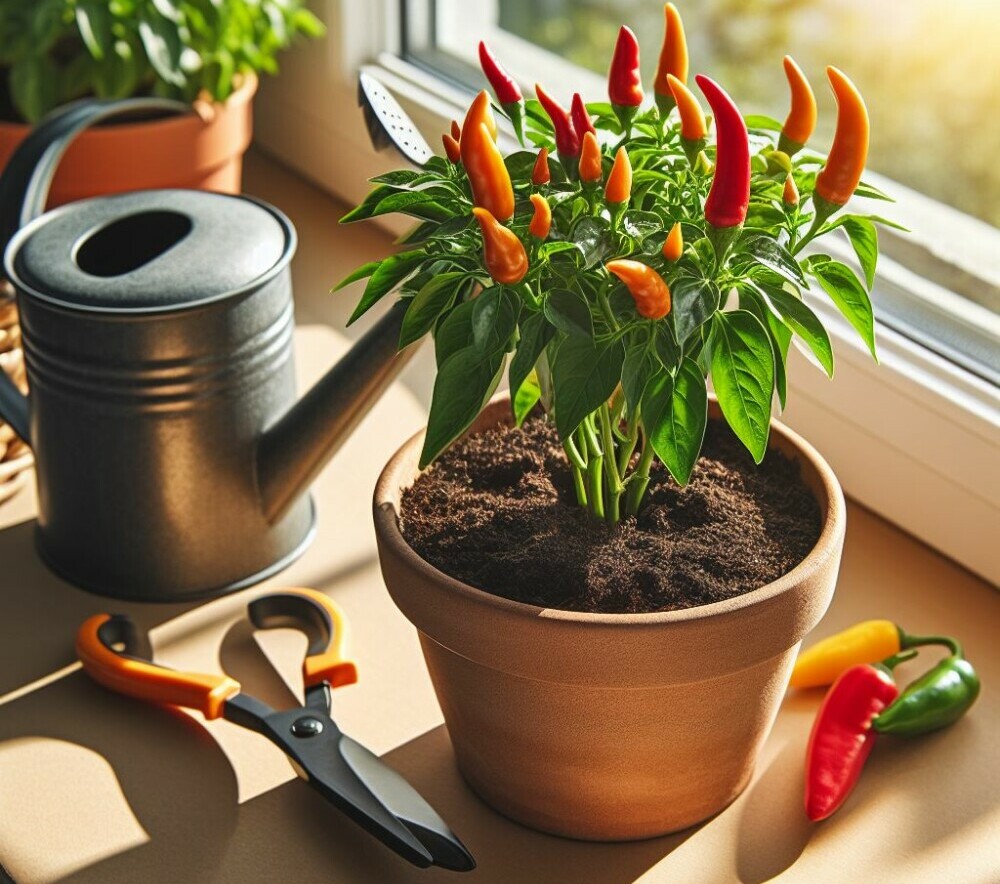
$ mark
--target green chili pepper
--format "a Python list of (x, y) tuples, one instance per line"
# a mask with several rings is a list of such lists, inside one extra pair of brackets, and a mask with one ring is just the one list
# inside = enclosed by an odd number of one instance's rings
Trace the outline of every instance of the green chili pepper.
[(944, 638), (943, 642), (950, 648), (951, 654), (914, 682), (887, 708), (873, 720), (872, 725), (877, 732), (905, 736), (914, 736), (942, 728), (955, 723), (972, 706), (980, 692), (980, 680), (972, 665), (964, 657), (961, 645), (955, 640)]

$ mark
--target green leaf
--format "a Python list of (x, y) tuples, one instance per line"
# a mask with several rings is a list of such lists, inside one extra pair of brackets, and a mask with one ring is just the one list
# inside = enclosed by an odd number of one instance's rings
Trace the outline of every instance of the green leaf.
[(508, 155), (504, 158), (504, 162), (510, 176), (511, 180), (516, 182), (530, 180), (537, 157), (537, 153), (532, 151), (520, 150)]
[(607, 258), (616, 248), (615, 238), (606, 219), (590, 216), (586, 216), (580, 219), (573, 230), (571, 238), (578, 246), (583, 254), (585, 267), (589, 269)]
[(539, 249), (539, 255), (546, 258), (559, 253), (570, 251), (579, 251), (579, 247), (576, 243), (565, 241), (548, 241), (541, 245)]
[(176, 24), (148, 8), (140, 10), (140, 21), (138, 27), (138, 32), (148, 60), (158, 76), (165, 82), (179, 88), (185, 87), (187, 80), (181, 68), (181, 55), (184, 47)]
[(871, 221), (862, 217), (853, 215), (844, 217), (841, 224), (849, 238), (865, 277), (867, 289), (871, 291), (874, 281), (879, 251), (877, 229)]
[(748, 129), (752, 129), (770, 131), (780, 131), (783, 125), (777, 120), (769, 116), (760, 114), (751, 114), (745, 116), (745, 122)]
[(832, 344), (827, 331), (820, 320), (806, 303), (797, 297), (781, 288), (773, 286), (760, 286), (768, 300), (783, 322), (803, 340), (813, 353), (828, 376), (832, 378), (834, 370), (834, 358)]
[(484, 355), (490, 355), (498, 351), (506, 352), (510, 341), (516, 329), (518, 304), (508, 290), (499, 286), (493, 286), (474, 299), (470, 322), (471, 340), (472, 347)]
[(546, 346), (555, 334), (555, 330), (541, 313), (533, 313), (520, 324), (520, 337), (509, 371), (510, 388), (515, 395), (534, 368), (536, 363)]
[(700, 452), (707, 423), (708, 401), (705, 377), (695, 361), (685, 357), (674, 379), (666, 371), (654, 378), (648, 386), (642, 402), (642, 422), (648, 433), (654, 452), (680, 486), (687, 485)]
[(718, 285), (713, 281), (685, 274), (678, 277), (671, 287), (671, 311), (676, 339), (682, 346), (691, 333), (697, 329), (713, 315), (720, 306), (721, 292)]
[(711, 361), (711, 373), (714, 389), (724, 417), (758, 464), (762, 461), (766, 451), (770, 426), (771, 402), (774, 389), (774, 359), (767, 331), (756, 317), (744, 310), (717, 313), (714, 320)]
[(77, 27), (81, 38), (89, 53), (94, 59), (103, 60), (112, 51), (113, 43), (113, 36), (111, 28), (111, 20), (107, 6), (95, 2), (79, 3), (75, 12)]
[(848, 266), (836, 261), (820, 262), (812, 261), (809, 266), (812, 273), (837, 307), (859, 334), (867, 346), (873, 357), (877, 361), (873, 310), (871, 301), (863, 285)]
[(805, 285), (805, 278), (799, 265), (795, 258), (769, 234), (763, 233), (745, 236), (741, 242), (739, 250), (752, 256), (756, 261), (794, 284)]
[(785, 408), (787, 397), (787, 356), (793, 333), (768, 305), (761, 294), (749, 288), (740, 290), (740, 308), (747, 310), (757, 317), (768, 331), (773, 353), (775, 369), (775, 386), (781, 409)]
[(620, 342), (600, 343), (587, 338), (574, 336), (568, 338), (559, 345), (552, 370), (555, 395), (555, 415), (557, 429), (561, 438), (566, 439), (578, 427), (584, 418), (609, 400), (620, 380), (624, 358), (624, 351)]
[(417, 170), (401, 169), (387, 172), (369, 179), (370, 182), (377, 184), (381, 183), (399, 186), (404, 186), (411, 183), (416, 179), (420, 177), (423, 173)]
[(431, 330), (441, 313), (448, 308), (457, 295), (459, 281), (467, 275), (461, 272), (439, 274), (425, 283), (409, 305), (403, 319), (399, 343), (400, 350), (422, 337)]
[(540, 399), (541, 389), (533, 372), (524, 381), (519, 387), (512, 401), (515, 424), (519, 428)]
[(392, 194), (379, 201), (371, 211), (369, 217), (373, 217), (396, 212), (411, 214), (436, 220), (442, 220), (452, 217), (450, 213), (437, 202), (437, 195), (424, 190), (422, 191), (406, 191)]
[(879, 200), (891, 202), (895, 202), (895, 199), (869, 183), (862, 181), (854, 191), (854, 196)]
[[(424, 259), (425, 255), (420, 251), (411, 251), (396, 254), (382, 260), (372, 273), (360, 300), (348, 321), (349, 326), (367, 312), (372, 306), (409, 276)], [(352, 280), (348, 277), (339, 287)]]
[(650, 379), (660, 367), (656, 358), (651, 351), (647, 339), (641, 339), (635, 341), (627, 348), (621, 374), (621, 383), (626, 402), (630, 412), (634, 412), (641, 402), (644, 391)]
[(678, 366), (682, 355), (682, 349), (678, 344), (669, 323), (657, 323), (654, 344), (655, 353), (661, 363), (667, 371), (673, 373)]
[(543, 305), (544, 315), (556, 329), (570, 335), (582, 335), (591, 339), (594, 333), (592, 316), (587, 302), (579, 292), (566, 289), (555, 289), (546, 298)]
[(388, 195), (399, 192), (399, 188), (389, 184), (380, 184), (369, 192), (362, 202), (339, 219), (339, 223), (349, 223), (370, 218), (375, 207)]
[(378, 260), (367, 262), (356, 269), (336, 284), (330, 291), (335, 292), (354, 282), (371, 276), (373, 272), (378, 269), (383, 261)]
[(435, 381), (426, 434), (418, 466), (423, 469), (435, 459), (472, 424), (499, 384), (506, 355), (501, 351), (487, 357), (474, 347), (466, 347), (451, 355), (440, 367)]
[(20, 114), (30, 123), (36, 122), (57, 105), (58, 97), (58, 70), (48, 55), (27, 55), (20, 58), (10, 70), (9, 83), (12, 99)]
[(475, 306), (475, 300), (468, 300), (459, 304), (452, 309), (438, 325), (434, 333), (435, 341), (435, 353), (437, 369), (441, 366), (446, 359), (459, 350), (469, 347), (472, 343), (472, 317)]

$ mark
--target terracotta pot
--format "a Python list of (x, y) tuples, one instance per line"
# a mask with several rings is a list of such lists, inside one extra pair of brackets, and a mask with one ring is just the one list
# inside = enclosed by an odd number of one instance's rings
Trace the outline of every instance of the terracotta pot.
[[(380, 477), (374, 497), (374, 515), (382, 572), (393, 600), (416, 628), (463, 776), (478, 794), (506, 816), (539, 830), (587, 840), (635, 840), (684, 829), (717, 813), (739, 795), (751, 777), (758, 752), (776, 716), (800, 642), (826, 612), (836, 583), (845, 530), (845, 506), (838, 480), (818, 453), (796, 434), (775, 421), (769, 444), (797, 461), (824, 517), (818, 544), (798, 566), (778, 580), (730, 600), (681, 611), (635, 615), (597, 615), (542, 608), (493, 596), (445, 575), (420, 558), (405, 542), (398, 524), (401, 492), (414, 482), (423, 434), (416, 435), (393, 456)], [(507, 398), (491, 403), (470, 432), (510, 421)]]
[[(192, 188), (237, 193), (241, 190), (242, 158), (252, 138), (252, 100), (258, 85), (257, 77), (250, 73), (225, 103), (195, 102), (192, 113), (147, 121), (103, 126), (84, 132), (71, 144), (61, 162), (50, 193), (49, 207), (97, 195), (155, 188)], [(30, 129), (26, 124), (0, 123), (0, 167), (4, 166)]]

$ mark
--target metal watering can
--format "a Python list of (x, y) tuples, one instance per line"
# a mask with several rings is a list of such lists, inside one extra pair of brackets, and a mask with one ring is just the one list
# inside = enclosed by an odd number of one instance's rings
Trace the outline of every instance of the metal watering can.
[(186, 106), (154, 98), (123, 102), (83, 102), (67, 107), (41, 123), (14, 154), (0, 179), (0, 245), (6, 245), (5, 272), (17, 291), (30, 396), (25, 398), (0, 371), (0, 414), (35, 452), (40, 513), (35, 537), (39, 552), (53, 570), (76, 585), (106, 595), (146, 601), (178, 601), (235, 590), (266, 578), (294, 560), (313, 538), (315, 515), (307, 487), (402, 366), (395, 354), (402, 314), (398, 304), (315, 386), (296, 402), (292, 353), (293, 307), (289, 264), (296, 247), (295, 229), (281, 211), (253, 198), (184, 190), (145, 191), (85, 200), (42, 213), (57, 163), (73, 137), (92, 123), (125, 113), (190, 111)]

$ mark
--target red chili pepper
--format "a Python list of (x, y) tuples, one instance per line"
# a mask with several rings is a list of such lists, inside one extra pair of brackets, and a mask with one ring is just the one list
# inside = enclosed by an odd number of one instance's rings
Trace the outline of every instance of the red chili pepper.
[(532, 172), (532, 183), (537, 186), (541, 186), (550, 182), (551, 176), (548, 160), (548, 148), (542, 147), (539, 151)]
[(581, 148), (581, 135), (577, 133), (570, 117), (566, 110), (543, 90), (540, 84), (536, 84), (535, 88), (538, 99), (548, 115), (554, 127), (557, 150), (564, 160), (564, 165), (569, 170), (573, 164), (565, 162), (579, 157)]
[(517, 83), (502, 66), (484, 42), (480, 40), (479, 47), (479, 57), (482, 69), (501, 105), (522, 101), (522, 94)]
[(456, 142), (460, 141), (461, 135), (461, 127), (456, 120), (451, 120), (451, 131), (450, 133)]
[(573, 126), (575, 130), (581, 139), (588, 131), (597, 134), (591, 118), (579, 93), (574, 93), (571, 105), (570, 115)]
[(482, 69), (493, 89), (498, 101), (504, 109), (511, 121), (519, 141), (523, 144), (524, 110), (524, 101), (520, 88), (513, 78), (502, 66), (484, 42), (480, 40), (479, 47), (479, 57)]
[(715, 119), (717, 147), (715, 168), (712, 185), (705, 206), (705, 218), (714, 228), (732, 228), (741, 226), (745, 220), (749, 203), (751, 167), (748, 131), (742, 115), (728, 94), (713, 80), (703, 75), (697, 75), (696, 80), (712, 109)]
[(643, 101), (639, 55), (639, 44), (633, 31), (626, 26), (621, 26), (614, 51), (608, 77), (609, 95), (612, 105), (622, 108), (637, 108)]
[(816, 717), (809, 740), (806, 759), (805, 803), (806, 813), (813, 822), (831, 816), (844, 802), (852, 791), (873, 748), (877, 733), (871, 725), (875, 717), (891, 704), (900, 693), (893, 679), (892, 668), (898, 663), (914, 655), (916, 651), (892, 657), (882, 663), (856, 665), (845, 671), (831, 687)]

